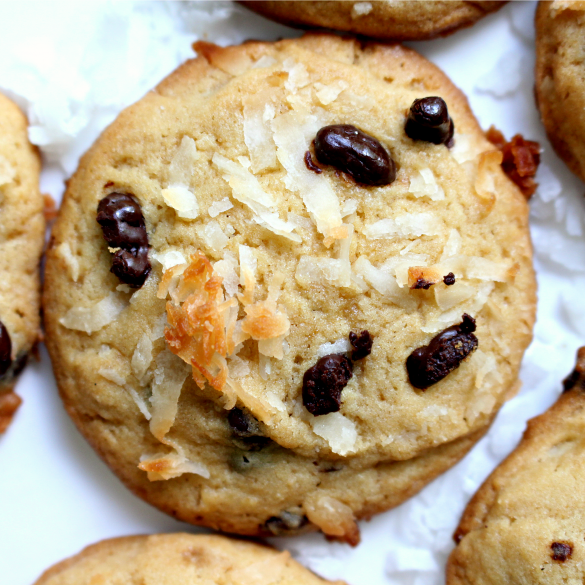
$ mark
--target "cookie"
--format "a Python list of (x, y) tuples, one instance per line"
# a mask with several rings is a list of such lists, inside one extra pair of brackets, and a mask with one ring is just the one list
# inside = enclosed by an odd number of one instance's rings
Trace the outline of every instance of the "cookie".
[(48, 251), (45, 296), (47, 342), (65, 406), (84, 435), (127, 485), (146, 500), (187, 521), (245, 534), (285, 533), (319, 528), (330, 535), (356, 541), (355, 520), (395, 506), (459, 459), (485, 431), (497, 409), (515, 388), (520, 360), (531, 335), (536, 300), (525, 199), (499, 166), (503, 156), (486, 140), (462, 95), (433, 64), (400, 46), (364, 45), (327, 35), (307, 35), (304, 39), (221, 48), (199, 42), (197, 59), (187, 62), (140, 102), (123, 112), (90, 150), (70, 182)]
[(36, 581), (35, 585), (93, 585), (98, 582), (122, 584), (147, 583), (162, 583), (170, 585), (222, 583), (238, 585), (256, 585), (260, 583), (299, 584), (316, 585), (328, 583), (344, 585), (342, 581), (331, 582), (320, 578), (294, 560), (289, 553), (251, 542), (226, 538), (221, 536), (176, 533), (108, 539), (87, 547), (78, 554), (65, 560), (50, 568)]
[(12, 391), (16, 377), (25, 365), (28, 353), (40, 337), (40, 292), (39, 265), (44, 239), (43, 200), (39, 191), (40, 160), (37, 151), (28, 141), (26, 119), (16, 105), (0, 93), (0, 267), (3, 277), (0, 283), (0, 433), (4, 432), (21, 402), (20, 398)]
[(475, 584), (480, 585), (507, 583), (514, 584), (542, 584), (581, 583), (585, 577), (584, 561), (583, 524), (585, 520), (585, 499), (582, 488), (585, 454), (585, 346), (579, 350), (577, 365), (574, 371), (565, 381), (565, 392), (547, 412), (529, 422), (521, 442), (508, 458), (491, 474), (467, 506), (456, 534), (458, 544), (450, 557), (447, 569), (447, 585)]
[(557, 153), (577, 176), (585, 181), (585, 112), (583, 106), (583, 95), (585, 95), (585, 83), (583, 79), (582, 39), (585, 32), (585, 2), (557, 0), (553, 2), (540, 2), (536, 14), (536, 67), (535, 96), (548, 137)]
[(328, 28), (385, 40), (401, 41), (430, 39), (451, 34), (461, 28), (470, 26), (490, 12), (496, 11), (504, 5), (504, 1), (418, 1), (402, 0), (389, 2), (311, 1), (246, 1), (240, 2), (253, 11), (281, 23), (291, 26)]

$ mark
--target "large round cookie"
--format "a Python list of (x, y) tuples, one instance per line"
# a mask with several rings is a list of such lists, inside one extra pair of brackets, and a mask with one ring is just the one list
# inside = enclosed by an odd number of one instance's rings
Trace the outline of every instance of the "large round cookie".
[(585, 181), (585, 83), (584, 79), (585, 69), (582, 46), (585, 33), (585, 2), (557, 0), (553, 2), (540, 2), (536, 14), (536, 70), (535, 93), (542, 120), (550, 140), (557, 153), (577, 176)]
[(456, 533), (459, 543), (449, 559), (447, 571), (447, 585), (494, 585), (505, 583), (512, 585), (581, 583), (585, 580), (583, 529), (585, 521), (585, 496), (582, 488), (585, 472), (585, 348), (580, 348), (576, 370), (565, 382), (566, 393), (544, 414), (530, 421), (521, 442), (512, 454), (492, 473), (469, 503)]
[(328, 28), (386, 40), (402, 41), (431, 39), (436, 37), (449, 35), (457, 30), (471, 25), (487, 14), (497, 10), (504, 5), (504, 1), (420, 1), (402, 0), (389, 2), (313, 1), (246, 1), (240, 2), (258, 13), (282, 23), (294, 26)]
[[(110, 585), (134, 585), (152, 583), (168, 585), (207, 585), (211, 583), (230, 585), (256, 585), (260, 583), (286, 585), (320, 585), (332, 582), (321, 579), (295, 561), (287, 551), (279, 551), (260, 544), (218, 536), (178, 533), (146, 536), (121, 537), (102, 541), (86, 548), (79, 553), (50, 568), (36, 581), (35, 585), (96, 585), (101, 582)], [(342, 581), (336, 581), (337, 585), (343, 585)]]
[(24, 366), (28, 353), (40, 337), (40, 292), (39, 265), (44, 239), (43, 201), (39, 191), (40, 160), (37, 152), (28, 141), (27, 130), (27, 120), (15, 104), (0, 94), (0, 271), (2, 275), (0, 282), (0, 434), (6, 429), (20, 403), (20, 398), (12, 391), (16, 376)]
[[(524, 198), (500, 169), (501, 154), (484, 138), (463, 97), (436, 68), (412, 51), (396, 46), (366, 45), (325, 35), (312, 35), (300, 40), (251, 44), (225, 49), (199, 43), (200, 58), (186, 63), (139, 103), (122, 113), (85, 157), (68, 188), (48, 253), (45, 307), (48, 343), (64, 404), (83, 433), (126, 483), (145, 499), (185, 520), (248, 534), (297, 530), (308, 520), (328, 533), (352, 539), (353, 520), (395, 506), (461, 457), (484, 431), (498, 407), (514, 391), (519, 363), (531, 335), (536, 295)], [(397, 172), (391, 185), (369, 187), (330, 165), (315, 166), (313, 140), (319, 129), (335, 123), (355, 124), (394, 158)], [(414, 99), (438, 95), (445, 98), (455, 125), (454, 148), (410, 138), (405, 132), (406, 114)], [(463, 352), (426, 391), (412, 384), (405, 364), (414, 351), (437, 343), (452, 357)], [(348, 335), (368, 330), (373, 340), (370, 356), (350, 351)], [(133, 226), (125, 240), (111, 218), (124, 205)], [(338, 397), (320, 395), (325, 377), (321, 356), (334, 354), (329, 390)], [(345, 528), (329, 523), (330, 516), (348, 519)], [(109, 271), (113, 260), (117, 276), (139, 288), (136, 292)], [(306, 377), (322, 382), (310, 389)]]

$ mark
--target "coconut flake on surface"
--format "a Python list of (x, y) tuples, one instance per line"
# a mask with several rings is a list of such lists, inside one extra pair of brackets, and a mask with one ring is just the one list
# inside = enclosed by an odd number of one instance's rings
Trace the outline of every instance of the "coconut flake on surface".
[(354, 450), (358, 436), (355, 424), (344, 416), (339, 412), (333, 412), (328, 414), (314, 417), (310, 420), (313, 432), (317, 435), (326, 440), (333, 452), (345, 456)]
[(77, 282), (79, 277), (80, 271), (79, 261), (77, 257), (72, 253), (71, 248), (68, 242), (64, 241), (56, 247), (55, 251), (65, 262), (68, 268), (71, 278), (73, 282)]
[(151, 455), (144, 454), (140, 459), (139, 469), (146, 471), (149, 481), (161, 481), (175, 478), (187, 473), (195, 474), (207, 479), (211, 476), (208, 469), (204, 464), (194, 461), (188, 459), (182, 447), (178, 443), (168, 440), (164, 443), (168, 445), (174, 450), (169, 453), (158, 453)]
[(215, 252), (221, 252), (229, 241), (228, 236), (224, 233), (219, 224), (216, 220), (211, 220), (200, 226), (197, 226), (197, 233), (204, 243)]
[(466, 134), (460, 134), (456, 132), (454, 136), (454, 144), (450, 151), (450, 155), (454, 158), (457, 163), (462, 164), (473, 160), (478, 156), (479, 151), (471, 136)]
[(73, 307), (59, 320), (60, 324), (69, 329), (83, 331), (88, 334), (98, 331), (115, 320), (128, 305), (128, 301), (121, 295), (112, 292), (105, 298), (90, 307)]
[(294, 94), (300, 89), (306, 86), (310, 83), (310, 78), (309, 73), (305, 65), (302, 63), (295, 62), (292, 58), (288, 58), (284, 61), (283, 66), (284, 70), (288, 72), (288, 78), (285, 82), (285, 89)]
[(271, 122), (275, 114), (275, 106), (271, 103), (274, 93), (271, 88), (260, 92), (248, 95), (243, 97), (243, 118), (244, 140), (249, 152), (251, 163), (251, 169), (255, 173), (274, 168), (276, 164), (276, 146), (272, 137)]
[(151, 417), (148, 406), (144, 398), (138, 394), (138, 392), (131, 387), (127, 385), (126, 389), (135, 403), (141, 413), (147, 421), (150, 421)]
[(357, 18), (361, 16), (369, 14), (373, 10), (373, 6), (371, 2), (357, 2), (353, 5), (351, 14), (352, 18)]
[(209, 216), (213, 218), (217, 217), (220, 214), (234, 207), (229, 198), (226, 197), (219, 201), (215, 201), (209, 206), (208, 211)]
[(347, 199), (343, 204), (341, 210), (341, 214), (344, 218), (347, 216), (354, 214), (357, 210), (357, 206), (358, 202), (354, 199)]
[(253, 69), (267, 68), (277, 64), (278, 61), (273, 57), (269, 55), (264, 55), (257, 59), (252, 66), (252, 70)]
[(153, 338), (153, 334), (147, 331), (139, 339), (131, 359), (131, 366), (132, 372), (137, 379), (141, 382), (152, 362)]
[(459, 254), (461, 250), (462, 240), (461, 236), (458, 230), (453, 228), (449, 231), (449, 235), (443, 249), (441, 260), (443, 260), (449, 257), (454, 256)]
[(476, 288), (465, 284), (456, 282), (455, 285), (442, 287), (435, 287), (434, 291), (436, 303), (442, 311), (446, 311), (471, 298), (476, 293)]
[(446, 258), (440, 262), (440, 266), (445, 275), (452, 271), (458, 278), (462, 277), (487, 281), (508, 282), (515, 276), (518, 266), (509, 261), (496, 262), (486, 258), (475, 256), (457, 255)]
[(117, 385), (123, 387), (126, 383), (126, 377), (122, 375), (119, 371), (111, 367), (107, 368), (104, 367), (99, 369), (97, 373), (101, 376), (107, 380), (112, 382)]
[(314, 85), (316, 91), (315, 94), (319, 101), (323, 105), (328, 105), (336, 100), (342, 91), (348, 89), (349, 85), (344, 80), (338, 80), (330, 84), (324, 84), (317, 81)]
[(424, 213), (408, 213), (398, 216), (394, 219), (390, 218), (383, 219), (366, 226), (362, 233), (369, 239), (381, 239), (401, 236), (406, 237), (414, 236), (419, 237), (424, 235), (429, 236), (434, 236), (439, 234), (441, 229), (441, 224), (439, 220), (431, 214), (422, 212)]
[(0, 154), (0, 187), (12, 182), (16, 175), (16, 170), (4, 156)]
[(350, 342), (348, 338), (342, 338), (332, 343), (328, 342), (321, 345), (317, 350), (317, 359), (328, 355), (335, 354), (347, 353), (353, 349)]
[(418, 198), (426, 196), (435, 201), (445, 200), (445, 194), (443, 188), (438, 183), (431, 169), (427, 168), (422, 168), (414, 174), (410, 180), (409, 191), (411, 193)]
[(352, 509), (347, 505), (333, 497), (321, 494), (317, 490), (306, 497), (303, 503), (303, 507), (309, 520), (314, 524), (319, 527), (324, 534), (337, 537), (354, 546), (358, 544), (360, 540), (360, 533), (359, 528), (355, 520)]
[(216, 273), (221, 277), (223, 281), (222, 283), (228, 297), (234, 297), (238, 291), (239, 277), (237, 272), (238, 268), (238, 262), (234, 255), (230, 252), (226, 251), (222, 260), (218, 261), (213, 265), (214, 271)]
[(272, 122), (274, 140), (277, 146), (277, 157), (287, 173), (284, 179), (286, 188), (290, 191), (300, 193), (305, 206), (311, 218), (315, 223), (319, 232), (327, 238), (340, 239), (347, 237), (347, 228), (343, 226), (339, 200), (335, 192), (324, 175), (312, 172), (307, 169), (304, 162), (304, 156), (309, 148), (309, 144), (321, 126), (315, 116), (309, 116), (304, 121), (297, 112), (289, 112), (278, 116)]
[(248, 361), (243, 359), (236, 355), (228, 356), (228, 367), (230, 372), (230, 376), (235, 379), (240, 379), (245, 377), (250, 374), (250, 370)]
[(254, 221), (276, 234), (287, 238), (298, 243), (302, 241), (299, 235), (292, 233), (296, 226), (279, 218), (277, 214), (269, 211), (269, 209), (276, 206), (277, 202), (271, 195), (264, 191), (258, 180), (248, 169), (251, 163), (244, 157), (238, 157), (239, 164), (228, 159), (215, 151), (212, 160), (213, 164), (221, 171), (223, 177), (229, 184), (232, 189), (232, 194), (235, 199), (248, 206), (252, 211)]
[(165, 271), (177, 265), (186, 264), (187, 261), (183, 253), (177, 250), (172, 249), (168, 249), (160, 252), (152, 251), (150, 253), (150, 257), (161, 264), (163, 271)]

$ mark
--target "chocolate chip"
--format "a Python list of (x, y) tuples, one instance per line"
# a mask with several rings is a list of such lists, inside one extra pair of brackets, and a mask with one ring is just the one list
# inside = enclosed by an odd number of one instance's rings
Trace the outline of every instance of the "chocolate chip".
[(348, 174), (356, 181), (365, 185), (374, 186), (388, 185), (396, 179), (396, 168), (393, 160), (379, 141), (351, 125), (332, 125), (321, 128), (317, 133), (314, 144), (317, 160), (322, 164), (330, 165)]
[(566, 377), (563, 381), (563, 391), (566, 392), (573, 389), (577, 389), (585, 392), (585, 347), (581, 347), (577, 353), (577, 363), (574, 369), (569, 376)]
[(475, 319), (464, 313), (462, 323), (453, 326), (446, 329), (433, 338), (428, 346), (421, 347), (413, 351), (406, 361), (406, 366), (410, 382), (415, 387), (423, 390), (445, 378), (450, 372), (457, 368), (464, 359), (478, 347), (477, 337), (472, 333), (476, 330)]
[(571, 558), (572, 553), (573, 549), (571, 544), (564, 543), (560, 542), (553, 542), (550, 547), (552, 551), (551, 557), (553, 560), (563, 562)]
[(420, 140), (437, 144), (449, 144), (453, 138), (454, 130), (453, 122), (449, 115), (445, 101), (439, 97), (433, 96), (415, 100), (410, 108), (405, 126), (405, 132), (412, 140)]
[(302, 396), (304, 405), (311, 414), (317, 416), (339, 411), (341, 392), (352, 376), (352, 363), (344, 354), (332, 354), (319, 359), (317, 363), (306, 371), (303, 378)]
[(349, 332), (349, 340), (354, 349), (350, 357), (352, 361), (360, 360), (370, 355), (373, 342), (373, 338), (367, 330), (363, 330), (359, 335), (353, 332)]
[(274, 516), (268, 519), (264, 524), (264, 529), (276, 536), (289, 536), (293, 533), (299, 530), (308, 524), (308, 520), (306, 516), (294, 513), (284, 511), (278, 516)]
[(10, 337), (8, 331), (4, 325), (0, 320), (0, 376), (4, 376), (9, 369), (12, 363), (11, 353), (12, 349), (12, 345)]
[(455, 284), (456, 280), (454, 273), (450, 272), (444, 277), (443, 281), (445, 285), (450, 286), (454, 284)]
[(121, 248), (116, 251), (113, 258), (111, 271), (123, 282), (134, 288), (138, 288), (142, 286), (150, 273), (151, 267), (148, 257), (148, 238), (144, 218), (138, 201), (133, 195), (121, 193), (111, 193), (102, 199), (98, 206), (97, 220), (102, 228), (104, 238), (111, 248)]
[(229, 411), (227, 418), (233, 433), (237, 440), (235, 441), (238, 447), (245, 450), (257, 451), (262, 449), (271, 441), (269, 437), (263, 436), (259, 422), (250, 414), (236, 407)]
[(429, 281), (421, 277), (417, 279), (417, 280), (410, 288), (414, 290), (418, 289), (422, 289), (427, 290), (433, 285), (436, 283)]
[(306, 151), (304, 159), (305, 165), (307, 169), (314, 172), (318, 174), (322, 173), (322, 169), (315, 164), (312, 158), (311, 153), (310, 151)]

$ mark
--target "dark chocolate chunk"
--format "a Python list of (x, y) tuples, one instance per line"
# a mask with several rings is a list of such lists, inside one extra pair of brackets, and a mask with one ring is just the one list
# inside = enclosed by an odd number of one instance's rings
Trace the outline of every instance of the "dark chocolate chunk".
[(299, 530), (308, 524), (308, 520), (306, 516), (294, 513), (284, 511), (280, 513), (280, 515), (269, 518), (264, 524), (264, 529), (276, 536), (289, 536), (293, 533)]
[(339, 411), (341, 392), (352, 376), (352, 363), (344, 354), (332, 354), (319, 359), (317, 363), (306, 371), (303, 378), (302, 396), (304, 405), (311, 414), (317, 416)]
[(456, 281), (454, 273), (450, 272), (445, 276), (444, 277), (443, 281), (445, 285), (450, 286), (456, 283), (454, 282)]
[(421, 289), (427, 290), (436, 283), (427, 280), (421, 277), (417, 279), (417, 280), (410, 288), (414, 290)]
[(551, 557), (553, 560), (563, 562), (571, 558), (572, 553), (573, 549), (571, 544), (559, 542), (553, 542), (550, 547), (552, 551)]
[(363, 330), (359, 335), (353, 332), (349, 332), (349, 340), (354, 349), (350, 357), (352, 361), (360, 360), (370, 355), (373, 342), (373, 338), (367, 330)]
[(0, 320), (0, 376), (4, 376), (9, 369), (12, 363), (11, 355), (12, 347), (10, 336), (4, 324)]
[(407, 359), (406, 366), (410, 382), (415, 387), (423, 390), (445, 378), (450, 372), (457, 368), (464, 359), (478, 347), (477, 337), (472, 333), (476, 330), (475, 319), (464, 313), (462, 323), (447, 328), (432, 339), (429, 345), (421, 347), (413, 351)]
[(307, 169), (314, 172), (318, 174), (322, 173), (322, 169), (315, 164), (312, 158), (311, 153), (310, 151), (306, 151), (304, 159), (305, 165)]
[(433, 96), (415, 100), (410, 108), (405, 126), (405, 132), (412, 140), (420, 140), (437, 144), (449, 144), (453, 138), (454, 130), (453, 122), (449, 115), (445, 101), (439, 97)]
[(228, 422), (236, 439), (237, 446), (245, 450), (256, 451), (260, 450), (267, 445), (271, 441), (269, 437), (263, 436), (259, 423), (252, 415), (236, 407), (229, 411), (228, 416)]
[(139, 288), (144, 284), (151, 270), (151, 266), (148, 257), (148, 238), (144, 218), (138, 201), (133, 195), (121, 193), (111, 193), (102, 199), (98, 206), (97, 220), (102, 228), (104, 238), (111, 248), (121, 248), (116, 251), (113, 258), (111, 271), (123, 282), (134, 288)]
[(337, 169), (348, 174), (356, 181), (365, 185), (374, 186), (388, 185), (396, 179), (396, 167), (394, 161), (379, 141), (351, 125), (332, 125), (321, 128), (317, 133), (314, 144), (317, 160), (322, 164), (331, 165)]

